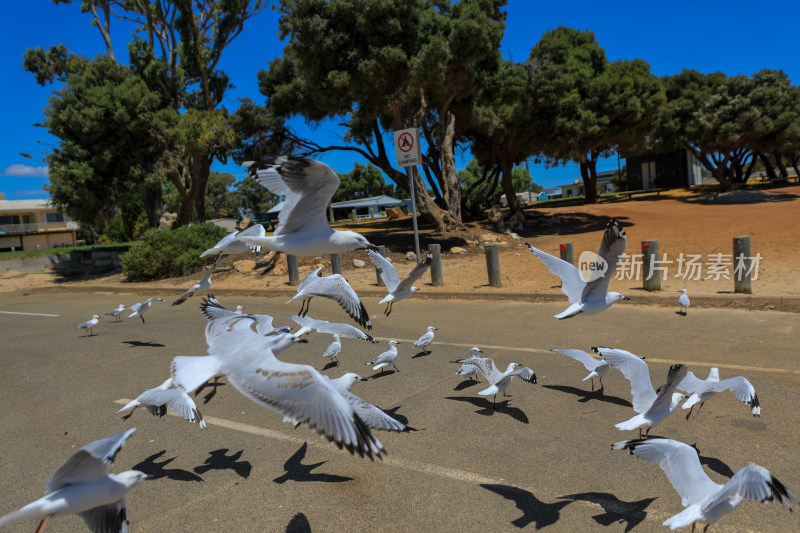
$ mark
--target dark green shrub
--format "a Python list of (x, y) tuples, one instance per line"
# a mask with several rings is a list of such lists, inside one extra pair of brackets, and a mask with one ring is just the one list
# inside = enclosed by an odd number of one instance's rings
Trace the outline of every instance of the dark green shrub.
[(133, 245), (129, 251), (121, 257), (122, 269), (129, 281), (146, 281), (183, 275), (185, 269), (191, 269), (203, 266), (207, 259), (198, 257), (202, 252), (211, 247), (228, 233), (225, 229), (209, 223), (189, 225), (174, 230), (164, 229), (150, 229), (143, 234), (142, 240)]

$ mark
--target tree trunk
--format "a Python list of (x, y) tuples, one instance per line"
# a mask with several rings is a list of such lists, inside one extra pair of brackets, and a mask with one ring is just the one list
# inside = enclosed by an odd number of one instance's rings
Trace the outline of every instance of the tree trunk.
[(504, 159), (501, 164), (502, 166), (501, 173), (502, 171), (502, 182), (503, 190), (506, 196), (508, 206), (512, 214), (517, 212), (519, 209), (519, 204), (515, 190), (513, 185), (512, 166), (509, 161)]
[(142, 190), (142, 196), (148, 220), (148, 227), (155, 228), (159, 227), (161, 217), (164, 212), (164, 207), (162, 186), (161, 182), (147, 183)]
[(776, 161), (776, 164), (780, 170), (780, 179), (788, 179), (788, 170), (782, 156), (781, 152), (774, 152), (774, 156)]
[(774, 180), (776, 179), (776, 175), (774, 169), (770, 160), (769, 159), (768, 155), (763, 153), (758, 153), (765, 167), (765, 170), (769, 179)]
[(582, 179), (584, 184), (585, 194), (585, 199), (584, 204), (598, 204), (598, 197), (596, 187), (596, 159), (590, 157), (580, 162), (580, 170)]
[(196, 213), (196, 220), (202, 221), (206, 221), (206, 203), (205, 192), (210, 172), (210, 167), (213, 161), (213, 157), (209, 156), (201, 156), (198, 161), (193, 161), (192, 168), (192, 189)]
[(458, 226), (462, 226), (461, 201), (461, 186), (458, 180), (455, 163), (454, 147), (455, 131), (455, 117), (449, 110), (446, 114), (447, 121), (444, 128), (441, 149), (441, 157), (442, 165), (441, 172), (444, 183), (443, 194), (447, 209), (447, 218), (449, 223)]
[(198, 188), (192, 186), (188, 187), (184, 184), (191, 181), (191, 177), (184, 175), (188, 172), (185, 167), (181, 172), (177, 170), (171, 173), (172, 180), (175, 185), (180, 197), (180, 205), (176, 222), (175, 227), (189, 224), (197, 219), (197, 214), (195, 209), (194, 196)]

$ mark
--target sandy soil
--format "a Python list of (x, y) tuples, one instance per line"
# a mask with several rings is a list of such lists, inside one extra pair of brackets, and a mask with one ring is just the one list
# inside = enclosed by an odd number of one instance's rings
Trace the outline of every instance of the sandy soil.
[[(800, 217), (800, 187), (793, 186), (767, 191), (742, 191), (719, 196), (704, 196), (677, 191), (669, 195), (646, 197), (640, 200), (584, 206), (526, 210), (527, 222), (517, 238), (499, 233), (488, 224), (471, 224), (465, 232), (437, 236), (429, 228), (421, 227), (422, 249), (433, 243), (441, 244), (444, 286), (433, 287), (427, 275), (419, 285), (424, 293), (457, 293), (464, 297), (532, 296), (561, 297), (558, 282), (522, 243), (527, 242), (558, 257), (560, 243), (573, 242), (576, 261), (583, 250), (596, 251), (607, 219), (613, 216), (619, 220), (627, 232), (629, 254), (641, 254), (641, 241), (658, 239), (661, 255), (666, 254), (666, 278), (659, 293), (646, 293), (642, 289), (641, 273), (630, 267), (619, 270), (611, 283), (612, 289), (637, 299), (672, 301), (678, 289), (687, 288), (691, 297), (725, 300), (747, 297), (732, 294), (735, 263), (732, 256), (733, 236), (750, 235), (752, 256), (760, 255), (757, 278), (753, 282), (753, 296), (772, 298), (795, 305), (800, 297), (800, 263), (793, 245)], [(127, 282), (122, 274), (76, 281), (66, 281), (51, 273), (25, 275), (9, 272), (0, 277), (0, 292), (38, 291), (58, 288), (103, 290), (137, 293), (175, 293), (188, 288), (199, 280), (201, 273), (144, 284)], [(272, 255), (258, 260), (253, 270), (252, 255), (225, 259), (213, 279), (214, 292), (265, 291), (291, 292), (283, 256), (270, 272), (263, 268)], [(406, 252), (413, 250), (413, 236), (410, 219), (394, 223), (378, 222), (356, 224), (351, 228), (366, 235), (372, 243), (386, 245), (388, 254), (402, 276), (413, 268), (413, 261), (405, 259)], [(384, 290), (376, 284), (375, 273), (365, 251), (346, 253), (342, 261), (345, 276), (358, 293), (377, 294)], [(499, 246), (502, 288), (489, 287), (484, 249), (485, 243)], [(326, 258), (301, 258), (301, 277), (317, 265), (330, 272), (330, 259)], [(678, 269), (681, 253), (684, 259), (696, 256), (697, 270)], [(364, 269), (353, 266), (354, 257), (367, 261)], [(451, 253), (453, 246), (463, 247), (464, 253)]]

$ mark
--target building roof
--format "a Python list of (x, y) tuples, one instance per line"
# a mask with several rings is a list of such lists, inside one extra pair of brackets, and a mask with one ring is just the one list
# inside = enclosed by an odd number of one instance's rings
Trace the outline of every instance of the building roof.
[(332, 208), (348, 208), (374, 206), (391, 206), (400, 205), (402, 201), (386, 195), (379, 196), (333, 203)]
[(0, 199), (0, 211), (5, 212), (43, 210), (48, 210), (55, 209), (50, 203), (49, 199), (16, 200), (8, 200)]

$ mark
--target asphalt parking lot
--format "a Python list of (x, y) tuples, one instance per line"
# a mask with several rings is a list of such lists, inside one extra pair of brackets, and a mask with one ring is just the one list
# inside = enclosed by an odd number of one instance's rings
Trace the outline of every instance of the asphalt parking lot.
[[(354, 387), (351, 392), (404, 420), (418, 431), (403, 434), (376, 432), (389, 454), (381, 461), (358, 458), (325, 443), (306, 428), (293, 429), (279, 415), (249, 401), (228, 385), (207, 405), (198, 404), (209, 425), (205, 431), (173, 415), (162, 421), (138, 409), (127, 422), (115, 414), (124, 402), (167, 379), (172, 356), (206, 354), (199, 295), (178, 307), (157, 303), (145, 316), (116, 323), (102, 314), (117, 306), (143, 300), (132, 295), (102, 293), (13, 296), (0, 299), (2, 400), (0, 516), (40, 497), (51, 472), (71, 453), (90, 442), (137, 426), (112, 470), (139, 469), (157, 477), (133, 489), (126, 498), (132, 531), (506, 531), (522, 528), (558, 531), (666, 531), (661, 522), (684, 509), (662, 470), (623, 452), (611, 451), (611, 444), (638, 434), (616, 430), (614, 424), (632, 417), (629, 384), (614, 369), (605, 376), (603, 393), (591, 392), (583, 365), (548, 350), (606, 345), (646, 355), (655, 387), (663, 382), (670, 364), (682, 362), (703, 379), (711, 366), (719, 366), (721, 378), (743, 375), (754, 384), (763, 410), (760, 419), (728, 392), (717, 396), (690, 422), (676, 412), (650, 433), (696, 445), (707, 473), (720, 484), (749, 462), (764, 466), (800, 497), (800, 362), (796, 337), (800, 329), (800, 314), (692, 308), (684, 318), (670, 309), (619, 304), (602, 314), (561, 321), (552, 318), (564, 304), (410, 299), (399, 303), (387, 319), (376, 301), (366, 300), (380, 344), (342, 338), (341, 365), (323, 371), (332, 378), (352, 370), (367, 378), (377, 374), (364, 364), (384, 350), (389, 339), (399, 340), (398, 373), (392, 369)], [(502, 368), (512, 361), (532, 367), (538, 376), (537, 386), (516, 379), (496, 409), (476, 392), (487, 386), (461, 379), (450, 360), (468, 356), (471, 346), (478, 346)], [(747, 501), (716, 523), (709, 531), (800, 531), (800, 513)], [(293, 324), (282, 316), (297, 312), (300, 304), (284, 305), (287, 298), (218, 296), (223, 306), (276, 316), (276, 325)], [(323, 368), (329, 361), (321, 357), (331, 337), (312, 333), (309, 342), (284, 351), (280, 358)], [(314, 299), (310, 316), (344, 322), (348, 317), (332, 303)], [(410, 345), (430, 324), (439, 328), (429, 356)], [(48, 531), (86, 531), (83, 521), (74, 516), (53, 519)], [(92, 337), (84, 337), (75, 327), (95, 314), (103, 316)], [(7, 531), (32, 531), (37, 524), (17, 521)]]

